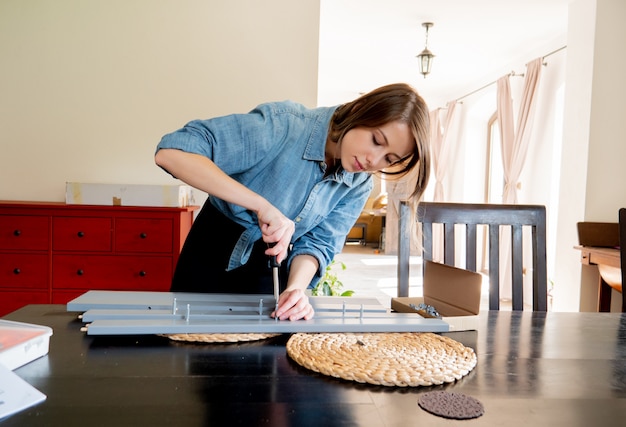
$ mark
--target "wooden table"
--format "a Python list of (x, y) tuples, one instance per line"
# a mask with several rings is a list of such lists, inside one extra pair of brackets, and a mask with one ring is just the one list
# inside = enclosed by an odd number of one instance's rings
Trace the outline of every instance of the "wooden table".
[(609, 283), (621, 283), (620, 249), (615, 248), (580, 246), (574, 247), (581, 251), (581, 263), (585, 265), (596, 265), (599, 271), (598, 290), (598, 311), (605, 312), (610, 312), (612, 287)]
[(82, 324), (61, 305), (31, 305), (7, 315), (7, 319), (51, 326), (54, 330), (48, 355), (18, 369), (16, 373), (47, 395), (47, 401), (2, 421), (2, 426), (195, 426), (217, 425), (274, 426), (440, 426), (461, 425), (425, 412), (416, 404), (420, 394), (432, 390), (446, 390), (464, 393), (481, 401), (486, 409), (482, 417), (463, 423), (468, 426), (585, 426), (623, 426), (626, 418), (626, 315), (618, 313), (481, 312), (479, 330), (446, 334), (476, 350), (478, 363), (475, 369), (456, 383), (428, 388), (392, 388), (354, 383), (323, 376), (302, 368), (288, 358), (285, 348), (286, 336), (262, 342), (233, 344), (179, 344), (158, 336), (87, 336), (79, 330)]

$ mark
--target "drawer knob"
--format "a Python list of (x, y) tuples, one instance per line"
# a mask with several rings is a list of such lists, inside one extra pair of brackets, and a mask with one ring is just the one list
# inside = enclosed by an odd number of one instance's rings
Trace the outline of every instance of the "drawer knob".
[(20, 268), (15, 268), (13, 271), (13, 273), (17, 275), (21, 273), (21, 272)]
[(147, 238), (147, 233), (143, 232), (140, 234), (140, 238), (143, 239)]
[(139, 275), (142, 277), (146, 276), (147, 272), (142, 270), (142, 271), (139, 272)]
[(84, 270), (82, 269), (78, 269), (76, 273), (77, 275), (82, 276), (84, 274)]
[(80, 230), (77, 234), (78, 237), (80, 238), (84, 237), (85, 233), (81, 231)]
[(17, 229), (16, 230), (15, 229), (13, 233), (14, 235), (15, 236), (20, 236), (21, 234), (21, 230)]

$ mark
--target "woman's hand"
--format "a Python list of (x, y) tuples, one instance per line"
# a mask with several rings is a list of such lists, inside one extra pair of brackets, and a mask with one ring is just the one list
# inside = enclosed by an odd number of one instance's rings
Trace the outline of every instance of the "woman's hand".
[(310, 255), (302, 255), (294, 256), (290, 267), (288, 283), (286, 288), (279, 297), (279, 304), (276, 312), (272, 313), (272, 316), (284, 320), (288, 319), (292, 321), (302, 319), (308, 320), (314, 317), (314, 311), (305, 292), (306, 287), (311, 281), (319, 266), (317, 259)]
[(227, 175), (211, 160), (204, 156), (175, 149), (161, 149), (155, 154), (155, 162), (174, 176), (186, 183), (213, 196), (254, 211), (257, 215), (264, 242), (276, 244), (265, 252), (269, 256), (276, 256), (279, 263), (285, 260), (295, 228), (294, 222), (284, 216), (281, 212), (264, 198)]
[(282, 214), (279, 210), (268, 202), (265, 206), (257, 211), (257, 215), (262, 235), (262, 239), (272, 246), (264, 253), (269, 256), (276, 256), (278, 263), (281, 263), (287, 256), (293, 234), (295, 230), (295, 223)]
[(308, 297), (302, 289), (287, 289), (280, 295), (278, 308), (276, 312), (272, 313), (272, 317), (277, 317), (281, 320), (288, 320), (293, 321), (301, 319), (308, 320), (314, 317), (314, 310), (309, 301)]

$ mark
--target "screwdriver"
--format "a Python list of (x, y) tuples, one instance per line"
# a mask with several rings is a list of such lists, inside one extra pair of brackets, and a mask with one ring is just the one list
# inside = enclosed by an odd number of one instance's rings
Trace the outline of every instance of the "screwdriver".
[[(280, 290), (279, 275), (279, 271), (280, 263), (278, 263), (275, 255), (270, 258), (270, 266), (272, 267), (273, 283), (274, 290), (275, 306), (275, 312), (277, 312), (278, 306), (279, 296)], [(278, 319), (278, 318), (275, 314), (275, 318)]]
[[(275, 255), (270, 257), (270, 261), (269, 264), (272, 269), (273, 280), (273, 284), (275, 303), (275, 313), (277, 312), (280, 291), (279, 272), (280, 263), (277, 261), (277, 257)], [(268, 247), (273, 247), (276, 243), (272, 243)], [(275, 319), (278, 320), (278, 318), (275, 314)]]

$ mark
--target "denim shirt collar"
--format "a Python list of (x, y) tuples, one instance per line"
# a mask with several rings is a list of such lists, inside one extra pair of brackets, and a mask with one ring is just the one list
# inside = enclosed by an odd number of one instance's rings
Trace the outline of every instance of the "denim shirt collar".
[[(308, 141), (303, 154), (303, 159), (318, 162), (324, 172), (328, 166), (325, 162), (325, 146), (319, 144), (316, 139), (320, 137), (319, 132), (326, 135), (327, 131), (327, 123), (321, 123), (321, 118), (316, 121), (315, 127)], [(346, 172), (341, 166), (337, 172), (324, 179), (332, 179), (339, 183), (343, 183), (349, 187), (352, 187), (355, 174), (354, 173)]]

